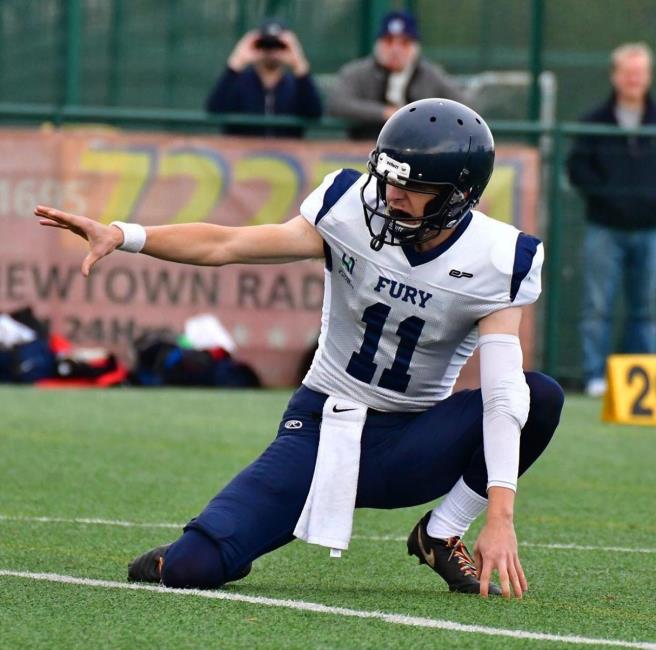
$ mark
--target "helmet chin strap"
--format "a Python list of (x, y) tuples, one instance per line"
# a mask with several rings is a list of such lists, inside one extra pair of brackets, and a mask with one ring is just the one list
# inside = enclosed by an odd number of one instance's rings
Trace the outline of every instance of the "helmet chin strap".
[[(385, 194), (386, 180), (388, 175), (386, 171), (383, 177), (378, 177), (371, 171), (365, 184), (361, 187), (360, 196), (363, 205), (365, 220), (371, 234), (370, 248), (377, 252), (381, 250), (385, 244), (398, 246), (423, 244), (438, 236), (444, 229), (448, 230), (456, 226), (461, 221), (465, 211), (455, 210), (457, 204), (464, 200), (468, 192), (464, 194), (452, 186), (450, 191), (445, 196), (439, 192), (424, 205), (424, 215), (420, 218), (416, 217), (401, 210), (397, 211), (388, 209), (384, 198)], [(376, 200), (375, 205), (371, 205), (364, 197), (365, 190), (372, 179), (376, 179)], [(372, 227), (372, 219), (375, 214), (383, 220), (381, 230), (376, 233)], [(385, 210), (381, 211), (381, 204), (385, 206)], [(417, 221), (421, 221), (417, 226), (413, 223)]]
[(386, 234), (389, 229), (389, 224), (385, 221), (380, 232), (371, 239), (370, 246), (373, 250), (377, 252), (381, 250), (385, 242), (385, 238)]
[[(403, 221), (403, 217), (412, 218), (412, 216), (402, 211), (390, 210), (387, 215), (393, 220), (389, 221), (385, 220), (379, 233), (373, 236), (370, 242), (370, 247), (376, 252), (380, 251), (386, 242), (386, 237), (388, 232), (392, 234), (392, 238), (395, 239), (395, 233), (399, 240), (403, 243), (403, 236), (398, 232), (400, 227), (406, 230), (406, 235), (412, 234), (414, 235), (424, 233), (426, 234), (432, 230), (438, 232), (434, 233), (438, 235), (442, 228), (429, 223), (422, 223), (416, 226), (404, 226)], [(408, 244), (414, 243), (408, 240)]]

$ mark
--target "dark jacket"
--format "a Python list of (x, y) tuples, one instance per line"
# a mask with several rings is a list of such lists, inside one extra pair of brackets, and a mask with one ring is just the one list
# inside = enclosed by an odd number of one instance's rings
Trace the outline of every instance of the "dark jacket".
[[(321, 116), (322, 108), (318, 91), (310, 75), (296, 77), (290, 72), (286, 72), (275, 87), (271, 89), (265, 89), (254, 67), (248, 67), (239, 73), (227, 67), (215, 84), (206, 101), (205, 108), (209, 113), (240, 113), (266, 115), (289, 115), (308, 118), (317, 118)], [(241, 135), (285, 137), (303, 137), (304, 129), (297, 127), (273, 127), (227, 125), (222, 129), (225, 133)]]
[[(568, 160), (569, 180), (582, 192), (586, 205), (586, 215), (589, 221), (605, 226), (625, 230), (632, 230), (656, 227), (656, 137), (618, 136), (599, 136), (585, 135), (577, 138)], [(581, 118), (581, 122), (619, 126), (614, 112), (615, 98), (613, 94), (606, 102)], [(646, 101), (642, 124), (647, 125), (656, 124), (656, 106), (649, 96)]]
[[(376, 61), (374, 55), (345, 64), (340, 70), (336, 81), (330, 93), (328, 104), (329, 113), (334, 116), (347, 119), (355, 123), (348, 133), (352, 139), (376, 139), (385, 119), (383, 113), (388, 103), (385, 99), (390, 72)], [(407, 86), (405, 99), (406, 103), (430, 97), (441, 97), (463, 102), (463, 93), (441, 67), (420, 56)]]

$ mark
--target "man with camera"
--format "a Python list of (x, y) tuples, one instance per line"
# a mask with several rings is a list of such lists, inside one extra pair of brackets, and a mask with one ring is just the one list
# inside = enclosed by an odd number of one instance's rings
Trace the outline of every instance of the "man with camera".
[[(290, 115), (307, 118), (319, 118), (322, 110), (319, 94), (310, 74), (310, 67), (296, 35), (279, 20), (267, 19), (255, 30), (247, 32), (236, 45), (228, 59), (226, 68), (215, 84), (206, 101), (206, 110), (211, 113), (242, 113), (267, 115)], [(244, 125), (225, 125), (222, 130), (228, 134), (282, 137), (303, 137), (304, 129), (300, 127)]]

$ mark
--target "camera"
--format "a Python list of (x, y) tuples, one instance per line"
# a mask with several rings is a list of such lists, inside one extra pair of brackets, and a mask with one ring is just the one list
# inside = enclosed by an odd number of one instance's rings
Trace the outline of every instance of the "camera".
[(278, 36), (287, 28), (281, 21), (275, 20), (265, 20), (261, 25), (259, 31), (260, 33), (254, 44), (257, 49), (268, 50), (279, 50), (286, 49), (286, 44)]

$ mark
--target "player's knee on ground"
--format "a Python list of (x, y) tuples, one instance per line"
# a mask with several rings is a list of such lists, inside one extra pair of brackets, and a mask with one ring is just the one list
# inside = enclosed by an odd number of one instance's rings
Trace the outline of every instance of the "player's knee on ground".
[(204, 534), (192, 529), (185, 532), (168, 550), (164, 558), (164, 563), (162, 573), (162, 582), (166, 587), (208, 589), (217, 588), (226, 582), (218, 546)]

